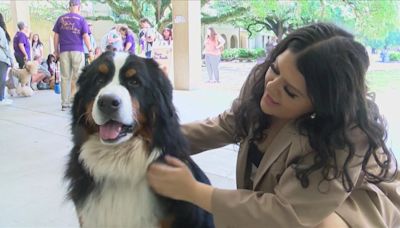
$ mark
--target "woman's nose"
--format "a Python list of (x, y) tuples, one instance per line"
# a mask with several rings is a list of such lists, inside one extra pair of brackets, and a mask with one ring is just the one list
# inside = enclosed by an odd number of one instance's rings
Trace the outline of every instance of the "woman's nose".
[(279, 79), (279, 77), (275, 76), (274, 76), (267, 81), (266, 86), (268, 90), (269, 91), (274, 93), (278, 93), (276, 92), (280, 90), (279, 89), (281, 83)]
[(267, 83), (267, 84), (271, 83), (272, 84), (279, 84), (279, 77), (277, 75), (271, 74), (273, 75), (269, 76)]

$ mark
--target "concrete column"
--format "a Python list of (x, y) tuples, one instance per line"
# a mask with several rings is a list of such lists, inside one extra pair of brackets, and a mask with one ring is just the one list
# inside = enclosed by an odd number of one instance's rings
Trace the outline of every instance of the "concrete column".
[(21, 21), (25, 21), (23, 22), (27, 23), (28, 27), (31, 27), (30, 21), (30, 17), (29, 8), (30, 1), (24, 1), (12, 0), (10, 1), (11, 11), (12, 23), (12, 27), (10, 27), (9, 31), (13, 32), (9, 34), (11, 34), (14, 35), (17, 30), (17, 23)]
[(173, 16), (174, 44), (173, 50), (174, 80), (175, 89), (182, 90), (189, 90), (198, 87), (201, 80), (201, 27), (200, 0), (172, 0)]

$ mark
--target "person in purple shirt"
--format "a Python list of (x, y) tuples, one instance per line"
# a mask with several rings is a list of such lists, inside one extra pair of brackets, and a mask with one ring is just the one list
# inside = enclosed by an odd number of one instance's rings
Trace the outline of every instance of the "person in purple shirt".
[(30, 50), (29, 33), (29, 29), (27, 25), (23, 22), (18, 22), (17, 25), (19, 31), (17, 31), (13, 39), (14, 56), (21, 70), (25, 66), (25, 62), (30, 60)]
[(122, 34), (123, 38), (123, 45), (124, 49), (123, 50), (131, 54), (135, 54), (135, 42), (133, 34), (133, 32), (129, 30), (130, 29), (126, 26), (122, 26), (124, 27), (121, 27), (120, 32)]
[(88, 49), (90, 58), (93, 58), (93, 52), (90, 41), (88, 24), (84, 17), (80, 15), (81, 4), (80, 0), (69, 0), (69, 12), (59, 17), (56, 22), (53, 29), (54, 33), (54, 48), (55, 52), (54, 55), (60, 60), (61, 84), (61, 110), (64, 111), (71, 107), (76, 89), (76, 84), (80, 71), (84, 64), (84, 55), (83, 42)]

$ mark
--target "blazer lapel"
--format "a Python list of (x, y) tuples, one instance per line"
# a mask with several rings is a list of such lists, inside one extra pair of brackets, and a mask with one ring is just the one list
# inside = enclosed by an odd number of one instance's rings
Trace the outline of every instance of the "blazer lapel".
[(281, 154), (285, 151), (286, 147), (287, 149), (291, 143), (291, 138), (294, 134), (295, 133), (294, 129), (294, 125), (292, 121), (291, 121), (284, 126), (275, 137), (272, 142), (269, 146), (267, 150), (268, 151), (264, 151), (264, 155), (256, 172), (256, 174), (254, 180), (253, 187), (255, 188), (269, 168), (279, 156)]
[(249, 141), (247, 140), (245, 140), (241, 146), (238, 155), (236, 173), (237, 187), (238, 189), (242, 189), (246, 187), (246, 182), (245, 177), (247, 165), (247, 161), (249, 146)]
[(240, 147), (237, 160), (236, 176), (237, 186), (238, 189), (245, 189), (251, 187), (248, 177), (246, 177), (248, 165), (248, 163), (249, 145), (250, 140), (253, 136), (251, 130), (249, 134), (241, 143), (240, 141)]

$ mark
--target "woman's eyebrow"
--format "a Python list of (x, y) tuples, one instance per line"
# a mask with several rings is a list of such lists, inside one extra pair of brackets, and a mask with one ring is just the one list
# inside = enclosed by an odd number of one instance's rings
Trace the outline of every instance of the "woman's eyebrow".
[[(294, 90), (294, 92), (295, 92), (302, 96), (305, 96), (300, 90), (287, 81), (287, 79), (283, 77), (285, 81), (288, 85), (288, 86)], [(278, 60), (279, 57), (278, 57), (273, 64), (270, 64), (274, 67), (278, 74), (279, 75), (282, 77), (282, 75), (279, 69)]]

